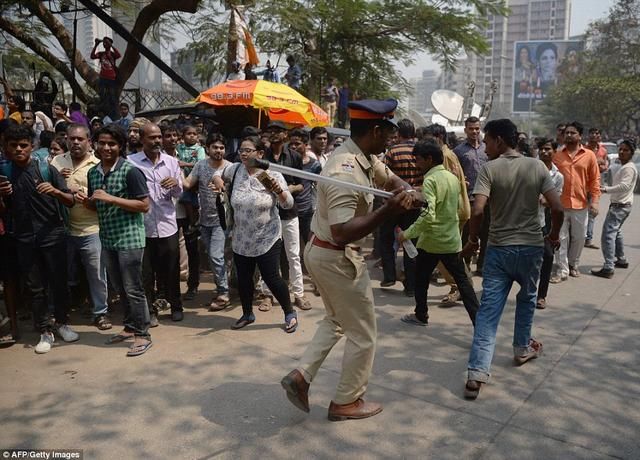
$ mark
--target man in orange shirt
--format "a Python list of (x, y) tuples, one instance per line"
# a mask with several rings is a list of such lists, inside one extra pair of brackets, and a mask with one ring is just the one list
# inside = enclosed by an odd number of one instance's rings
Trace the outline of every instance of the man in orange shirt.
[[(602, 176), (609, 168), (608, 153), (606, 147), (601, 143), (602, 137), (599, 129), (593, 127), (589, 129), (589, 137), (587, 147), (595, 153), (598, 164), (601, 180), (603, 180)], [(586, 235), (585, 247), (595, 249), (600, 249), (597, 245), (593, 243), (593, 232), (595, 217), (590, 212), (589, 214)]]
[[(564, 147), (557, 151), (552, 161), (563, 175), (565, 180), (561, 199), (564, 210), (564, 223), (560, 234), (561, 246), (558, 255), (558, 273), (550, 281), (556, 283), (566, 280), (568, 275), (574, 277), (580, 277), (578, 269), (579, 259), (584, 245), (589, 212), (595, 217), (598, 213), (598, 204), (601, 193), (600, 188), (600, 174), (596, 157), (594, 152), (584, 147), (580, 142), (584, 127), (578, 122), (567, 123), (564, 133)], [(590, 204), (588, 197), (590, 194)]]

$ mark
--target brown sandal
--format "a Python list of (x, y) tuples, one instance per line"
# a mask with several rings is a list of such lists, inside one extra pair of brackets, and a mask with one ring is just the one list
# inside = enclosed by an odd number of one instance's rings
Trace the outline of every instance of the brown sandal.
[(273, 303), (272, 298), (269, 296), (265, 296), (265, 297), (261, 302), (258, 307), (258, 310), (263, 312), (267, 312), (271, 310)]

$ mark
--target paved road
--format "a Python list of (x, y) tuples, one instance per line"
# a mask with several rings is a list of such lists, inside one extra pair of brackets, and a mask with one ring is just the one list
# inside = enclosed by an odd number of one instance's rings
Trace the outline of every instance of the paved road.
[[(638, 357), (640, 320), (640, 213), (635, 209), (625, 227), (630, 269), (618, 271), (611, 281), (587, 275), (590, 268), (601, 263), (600, 251), (584, 249), (581, 277), (551, 288), (548, 309), (536, 313), (534, 329), (536, 337), (544, 342), (544, 356), (520, 368), (513, 368), (511, 350), (515, 288), (511, 296), (499, 333), (492, 382), (484, 387), (477, 402), (461, 398), (472, 329), (462, 305), (446, 309), (433, 307), (428, 328), (409, 327), (398, 320), (401, 315), (412, 310), (412, 301), (402, 296), (400, 283), (395, 289), (379, 290), (380, 270), (373, 270), (380, 338), (368, 397), (385, 403), (384, 413), (369, 420), (329, 423), (325, 414), (338, 378), (342, 346), (333, 351), (311, 388), (311, 414), (304, 414), (290, 405), (279, 385), (280, 378), (294, 367), (322, 316), (321, 301), (309, 294), (315, 309), (300, 314), (301, 326), (297, 333), (289, 336), (282, 331), (282, 311), (257, 312), (258, 322), (242, 331), (230, 331), (229, 326), (240, 313), (239, 306), (220, 314), (208, 312), (197, 304), (207, 300), (207, 283), (197, 301), (187, 305), (185, 322), (175, 324), (166, 319), (153, 331), (154, 347), (141, 358), (125, 358), (126, 345), (105, 346), (106, 333), (87, 325), (77, 326), (82, 338), (77, 344), (58, 344), (48, 355), (35, 355), (36, 334), (25, 334), (24, 342), (0, 352), (0, 412), (2, 416), (0, 447), (61, 448), (84, 449), (85, 458), (180, 458), (191, 459), (228, 458), (366, 458), (507, 459), (640, 458), (640, 361)], [(445, 286), (431, 287), (429, 294), (434, 302), (448, 291)]]

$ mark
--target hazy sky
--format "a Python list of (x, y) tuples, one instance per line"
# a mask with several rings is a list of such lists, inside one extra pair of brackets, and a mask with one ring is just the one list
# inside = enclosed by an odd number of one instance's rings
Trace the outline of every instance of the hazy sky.
[[(606, 16), (610, 8), (614, 3), (615, 0), (572, 0), (571, 7), (572, 14), (570, 28), (570, 36), (582, 34), (586, 29), (589, 23), (596, 19)], [(420, 77), (423, 70), (430, 69), (438, 69), (438, 64), (425, 54), (421, 54), (416, 59), (416, 64), (409, 67), (404, 67), (401, 63), (398, 67), (406, 78)]]

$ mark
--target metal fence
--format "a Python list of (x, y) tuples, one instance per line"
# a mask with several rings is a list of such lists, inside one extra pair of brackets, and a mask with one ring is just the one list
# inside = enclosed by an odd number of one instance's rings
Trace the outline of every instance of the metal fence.
[[(134, 113), (139, 111), (156, 109), (185, 103), (193, 99), (188, 93), (179, 91), (152, 90), (143, 88), (128, 88), (123, 90), (120, 97), (120, 101), (128, 103)], [(27, 108), (30, 108), (33, 98), (33, 89), (14, 88), (13, 91), (16, 95), (23, 97), (26, 102)], [(72, 101), (71, 97), (67, 92), (69, 88), (64, 88), (60, 90), (56, 99), (68, 103)], [(98, 95), (91, 89), (87, 88), (86, 91), (90, 99), (97, 99)]]

